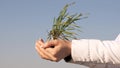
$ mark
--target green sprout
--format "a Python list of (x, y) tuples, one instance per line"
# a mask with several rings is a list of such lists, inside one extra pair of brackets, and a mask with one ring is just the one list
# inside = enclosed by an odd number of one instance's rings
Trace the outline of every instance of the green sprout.
[(75, 30), (80, 31), (80, 28), (79, 30), (80, 26), (78, 26), (75, 22), (83, 18), (82, 16), (83, 16), (81, 13), (77, 14), (78, 13), (71, 15), (67, 12), (68, 7), (74, 3), (71, 4), (66, 4), (62, 10), (60, 12), (58, 17), (56, 18), (54, 18), (53, 24), (52, 28), (48, 34), (48, 36), (47, 40), (64, 39), (62, 40), (65, 40), (76, 39), (76, 35), (78, 35), (75, 31)]

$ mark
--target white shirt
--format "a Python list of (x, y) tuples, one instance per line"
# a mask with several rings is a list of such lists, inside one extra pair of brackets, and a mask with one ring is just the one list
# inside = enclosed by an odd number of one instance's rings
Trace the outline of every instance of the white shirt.
[(79, 64), (87, 66), (91, 68), (120, 68), (120, 34), (114, 41), (106, 40), (107, 41), (102, 41), (95, 39), (86, 39), (76, 40), (72, 40), (72, 51), (71, 49), (72, 53), (71, 51), (72, 59), (72, 63)]

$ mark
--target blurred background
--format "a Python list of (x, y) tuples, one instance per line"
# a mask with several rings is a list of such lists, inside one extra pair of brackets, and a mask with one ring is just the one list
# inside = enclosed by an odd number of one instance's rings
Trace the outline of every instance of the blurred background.
[(39, 38), (43, 38), (45, 41), (47, 37), (47, 33), (51, 27), (53, 22), (53, 18), (58, 16), (59, 12), (63, 7), (65, 5), (68, 3), (76, 2), (76, 4), (72, 6), (69, 7), (68, 12), (72, 13), (70, 14), (78, 13), (82, 13), (84, 14), (89, 13), (88, 18), (77, 21), (76, 23), (81, 26), (81, 31), (82, 31), (78, 37), (78, 38), (83, 39), (83, 38), (88, 39), (92, 39), (109, 40), (113, 40), (116, 38), (120, 31), (120, 4), (120, 0), (0, 0), (0, 68), (50, 68), (60, 68), (64, 67), (75, 68), (86, 68), (86, 67), (79, 65), (72, 64), (64, 62), (64, 60), (61, 61), (57, 63), (41, 59), (36, 52), (35, 47), (35, 43)]

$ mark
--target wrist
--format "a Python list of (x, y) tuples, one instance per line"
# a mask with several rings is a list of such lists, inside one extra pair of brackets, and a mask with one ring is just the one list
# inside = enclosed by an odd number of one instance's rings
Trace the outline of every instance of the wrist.
[(66, 43), (67, 47), (67, 56), (71, 54), (71, 41), (67, 41)]
[(67, 63), (68, 62), (72, 59), (71, 54), (71, 41), (67, 41), (66, 45), (67, 44), (68, 51), (67, 49), (68, 52), (67, 55), (64, 59)]

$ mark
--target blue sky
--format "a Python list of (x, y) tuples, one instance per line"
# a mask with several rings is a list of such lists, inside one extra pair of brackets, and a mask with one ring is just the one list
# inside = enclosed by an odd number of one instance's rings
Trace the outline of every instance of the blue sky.
[(88, 18), (86, 19), (80, 20), (75, 23), (79, 23), (77, 24), (81, 26), (82, 33), (81, 31), (79, 38), (86, 38), (90, 39), (91, 38), (103, 40), (114, 40), (119, 33), (120, 31), (120, 4), (120, 0), (58, 0), (60, 1), (56, 0), (0, 0), (0, 68), (39, 68), (43, 67), (46, 68), (50, 67), (56, 68), (67, 67), (71, 68), (75, 67), (77, 68), (82, 67), (78, 65), (67, 64), (63, 61), (56, 63), (44, 60), (41, 59), (37, 54), (34, 47), (35, 45), (35, 41), (40, 38), (46, 39), (47, 33), (51, 27), (53, 22), (53, 18), (58, 16), (59, 12), (63, 7), (65, 4), (69, 3), (76, 2), (76, 4), (72, 6), (69, 7), (68, 12), (73, 13), (82, 13), (84, 14), (89, 13)]

